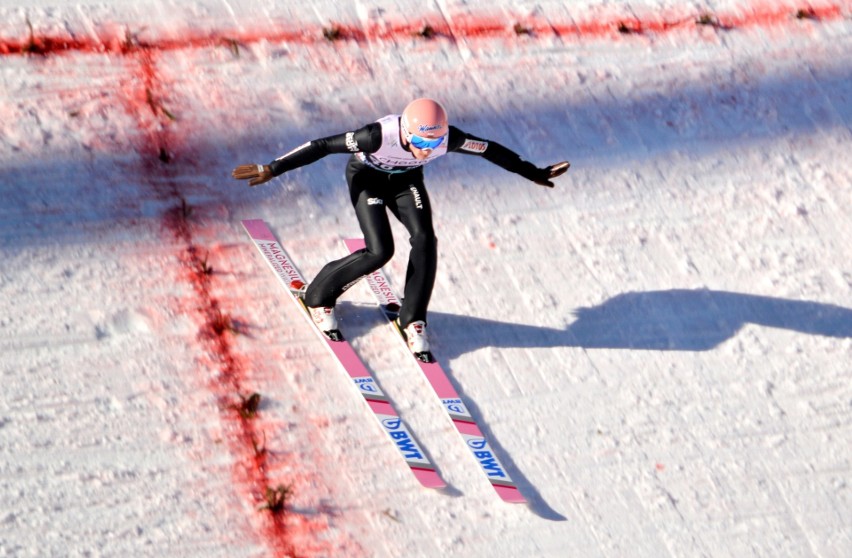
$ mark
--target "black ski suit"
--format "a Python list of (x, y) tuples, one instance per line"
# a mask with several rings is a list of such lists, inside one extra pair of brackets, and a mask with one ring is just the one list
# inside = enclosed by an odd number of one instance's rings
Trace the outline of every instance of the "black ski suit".
[(345, 290), (389, 261), (394, 252), (394, 243), (387, 209), (408, 229), (411, 246), (399, 323), (403, 327), (417, 320), (425, 320), (436, 274), (437, 243), (433, 228), (431, 206), (423, 178), (423, 165), (448, 152), (457, 152), (481, 156), (503, 168), (532, 180), (547, 179), (547, 172), (522, 159), (515, 153), (499, 144), (477, 138), (450, 125), (448, 139), (423, 160), (418, 160), (400, 142), (399, 115), (390, 115), (357, 130), (308, 142), (270, 163), (271, 174), (276, 175), (312, 163), (332, 153), (353, 153), (347, 165), (346, 176), (351, 200), (366, 242), (366, 248), (327, 264), (309, 285), (304, 299), (309, 307), (332, 306)]

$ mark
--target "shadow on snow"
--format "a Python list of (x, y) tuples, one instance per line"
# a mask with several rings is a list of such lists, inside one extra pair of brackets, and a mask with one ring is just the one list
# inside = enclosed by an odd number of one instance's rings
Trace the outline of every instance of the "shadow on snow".
[(513, 347), (517, 348), (578, 347), (590, 349), (629, 349), (675, 351), (707, 351), (730, 339), (747, 323), (836, 338), (852, 338), (852, 309), (825, 303), (792, 300), (722, 291), (677, 289), (673, 290), (623, 293), (597, 306), (577, 309), (574, 313), (576, 320), (563, 329), (520, 324), (439, 313), (430, 313), (430, 321), (436, 332), (467, 332), (442, 340), (440, 349), (443, 356), (450, 359), (484, 347)]
[[(575, 310), (575, 320), (564, 329), (520, 324), (438, 312), (430, 312), (430, 324), (433, 328), (438, 356), (445, 364), (464, 354), (487, 347), (510, 348), (542, 348), (579, 347), (587, 349), (623, 349), (669, 351), (709, 351), (735, 336), (748, 323), (826, 337), (845, 339), (852, 338), (852, 309), (830, 304), (793, 300), (721, 291), (676, 289), (672, 290), (623, 293), (596, 306)], [(530, 508), (542, 518), (559, 521), (567, 519), (552, 508), (519, 469), (487, 424), (478, 419), (479, 425), (498, 457), (529, 501)], [(349, 328), (356, 336), (385, 322), (377, 313), (374, 320), (359, 312), (359, 316)], [(478, 407), (451, 376), (453, 383), (474, 417), (483, 416)]]

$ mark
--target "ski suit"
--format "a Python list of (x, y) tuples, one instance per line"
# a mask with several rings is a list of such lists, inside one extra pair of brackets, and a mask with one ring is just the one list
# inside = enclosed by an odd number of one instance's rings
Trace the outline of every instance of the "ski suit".
[(399, 319), (402, 328), (417, 320), (425, 320), (436, 274), (437, 256), (437, 243), (433, 227), (430, 200), (424, 184), (422, 166), (449, 152), (456, 152), (480, 156), (501, 167), (531, 180), (546, 178), (546, 171), (520, 158), (518, 154), (499, 144), (472, 136), (450, 125), (448, 138), (424, 159), (419, 160), (402, 144), (400, 136), (400, 115), (389, 115), (356, 130), (310, 141), (273, 161), (269, 166), (274, 176), (314, 162), (332, 153), (352, 153), (345, 172), (352, 203), (366, 243), (366, 248), (326, 265), (309, 285), (305, 295), (305, 303), (310, 307), (332, 307), (345, 290), (389, 261), (394, 251), (394, 243), (388, 214), (388, 210), (404, 225), (410, 236), (411, 248), (407, 270), (403, 301)]

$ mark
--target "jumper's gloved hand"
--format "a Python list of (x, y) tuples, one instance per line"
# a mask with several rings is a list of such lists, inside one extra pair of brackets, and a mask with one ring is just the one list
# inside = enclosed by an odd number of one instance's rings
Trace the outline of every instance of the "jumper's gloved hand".
[(241, 180), (249, 180), (248, 185), (252, 187), (262, 184), (272, 179), (273, 177), (270, 167), (267, 165), (251, 164), (237, 166), (232, 172), (232, 177)]
[(558, 163), (539, 170), (538, 176), (532, 180), (537, 184), (552, 188), (554, 187), (554, 183), (549, 180), (564, 174), (570, 166), (570, 162), (564, 161), (559, 163)]

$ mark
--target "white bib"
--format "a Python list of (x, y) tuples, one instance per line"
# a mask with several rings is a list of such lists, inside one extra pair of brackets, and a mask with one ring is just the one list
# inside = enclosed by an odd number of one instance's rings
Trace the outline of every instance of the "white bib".
[(382, 131), (382, 144), (379, 150), (373, 153), (366, 153), (360, 152), (355, 155), (359, 160), (372, 168), (389, 173), (401, 173), (422, 166), (447, 153), (447, 140), (441, 143), (438, 147), (431, 151), (425, 159), (419, 160), (415, 158), (413, 154), (402, 147), (400, 139), (400, 115), (388, 115), (378, 120)]

